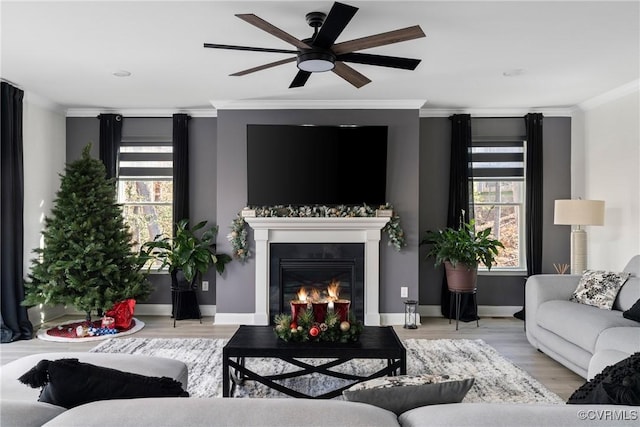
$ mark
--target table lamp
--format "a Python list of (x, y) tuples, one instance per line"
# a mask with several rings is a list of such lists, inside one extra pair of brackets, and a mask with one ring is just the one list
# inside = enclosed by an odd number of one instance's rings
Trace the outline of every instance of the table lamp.
[(593, 225), (604, 225), (604, 201), (600, 200), (555, 200), (554, 219), (554, 224), (559, 225), (567, 225), (576, 226), (572, 229), (571, 236), (571, 274), (582, 274), (587, 268), (587, 240), (586, 231), (580, 226)]

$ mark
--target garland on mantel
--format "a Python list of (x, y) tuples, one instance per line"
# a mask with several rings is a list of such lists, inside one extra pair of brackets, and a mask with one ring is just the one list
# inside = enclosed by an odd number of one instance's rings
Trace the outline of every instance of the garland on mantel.
[[(376, 209), (367, 205), (357, 206), (348, 206), (344, 205), (334, 206), (288, 206), (279, 205), (275, 206), (263, 206), (254, 208), (257, 217), (376, 217)], [(226, 236), (233, 248), (233, 256), (243, 262), (251, 255), (248, 245), (246, 223), (244, 218), (239, 211), (231, 226), (231, 232)], [(393, 246), (399, 252), (406, 244), (404, 232), (400, 224), (400, 217), (393, 212), (392, 204), (381, 205), (378, 209), (392, 211), (392, 215), (382, 230), (387, 233), (389, 239), (388, 244)]]

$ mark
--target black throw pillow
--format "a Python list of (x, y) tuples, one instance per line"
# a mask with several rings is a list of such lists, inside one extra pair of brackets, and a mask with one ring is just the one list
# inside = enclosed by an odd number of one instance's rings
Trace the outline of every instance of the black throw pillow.
[(613, 365), (607, 367), (599, 374), (579, 388), (572, 394), (567, 403), (570, 404), (606, 404), (640, 406), (640, 351)]
[(20, 377), (19, 381), (34, 388), (43, 387), (38, 400), (44, 402), (63, 407), (67, 409), (90, 402), (101, 400), (152, 397), (189, 397), (188, 393), (183, 390), (181, 383), (168, 377), (150, 377), (138, 374), (130, 373), (81, 362), (77, 359), (61, 359), (56, 361), (42, 360), (33, 368)]
[(632, 307), (627, 310), (623, 312), (623, 317), (640, 322), (640, 299), (637, 299), (639, 300), (635, 302)]

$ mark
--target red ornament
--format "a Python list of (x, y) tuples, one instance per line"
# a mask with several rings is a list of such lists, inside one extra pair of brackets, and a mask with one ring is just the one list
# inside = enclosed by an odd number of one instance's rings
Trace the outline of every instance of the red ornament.
[(297, 329), (297, 325), (296, 322), (292, 322), (290, 325), (290, 329)]
[(318, 327), (314, 325), (310, 328), (309, 333), (310, 336), (315, 337), (319, 335), (320, 331), (319, 327)]

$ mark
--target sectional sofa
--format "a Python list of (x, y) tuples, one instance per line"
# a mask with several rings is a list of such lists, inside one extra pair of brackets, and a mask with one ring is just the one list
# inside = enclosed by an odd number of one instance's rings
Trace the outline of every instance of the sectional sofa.
[[(66, 352), (29, 355), (3, 366), (0, 371), (0, 426), (5, 427), (102, 427), (106, 425), (143, 427), (182, 426), (326, 426), (492, 426), (585, 426), (588, 419), (588, 425), (639, 425), (640, 407), (616, 405), (583, 405), (458, 403), (423, 406), (398, 415), (384, 409), (363, 403), (331, 400), (292, 399), (175, 398), (171, 397), (98, 401), (68, 409), (38, 401), (39, 390), (22, 385), (17, 379), (43, 359), (77, 358), (84, 362), (148, 376), (165, 376), (177, 380), (187, 389), (187, 366), (182, 362), (164, 358), (125, 354), (71, 353)], [(530, 277), (526, 286), (526, 335), (531, 344), (585, 378), (592, 378), (604, 368), (640, 351), (640, 323), (625, 318), (621, 315), (640, 298), (640, 256), (635, 256), (624, 269), (632, 274), (618, 294), (612, 310), (605, 310), (569, 301), (570, 296), (577, 286), (580, 276), (562, 275), (539, 275)]]
[(536, 348), (586, 379), (591, 379), (604, 368), (628, 357), (633, 353), (640, 352), (640, 322), (625, 318), (623, 312), (630, 309), (640, 298), (640, 255), (636, 255), (629, 261), (623, 271), (631, 274), (617, 294), (612, 310), (603, 309), (570, 301), (569, 299), (579, 283), (581, 275), (533, 275), (526, 282), (525, 310), (526, 314), (526, 335), (529, 342)]
[(97, 401), (68, 409), (37, 401), (39, 390), (31, 389), (17, 381), (18, 377), (31, 368), (41, 359), (77, 358), (81, 361), (150, 376), (166, 376), (178, 380), (187, 388), (187, 368), (182, 362), (163, 358), (133, 355), (94, 353), (49, 353), (27, 356), (3, 366), (0, 373), (1, 396), (0, 403), (0, 426), (5, 427), (90, 427), (119, 426), (152, 427), (175, 426), (185, 427), (250, 426), (338, 426), (353, 427), (482, 426), (584, 426), (587, 418), (590, 426), (611, 425), (611, 420), (616, 420), (615, 426), (637, 426), (639, 407), (606, 405), (583, 405), (458, 403), (424, 406), (397, 415), (390, 411), (363, 403), (334, 400), (235, 398), (153, 398)]

